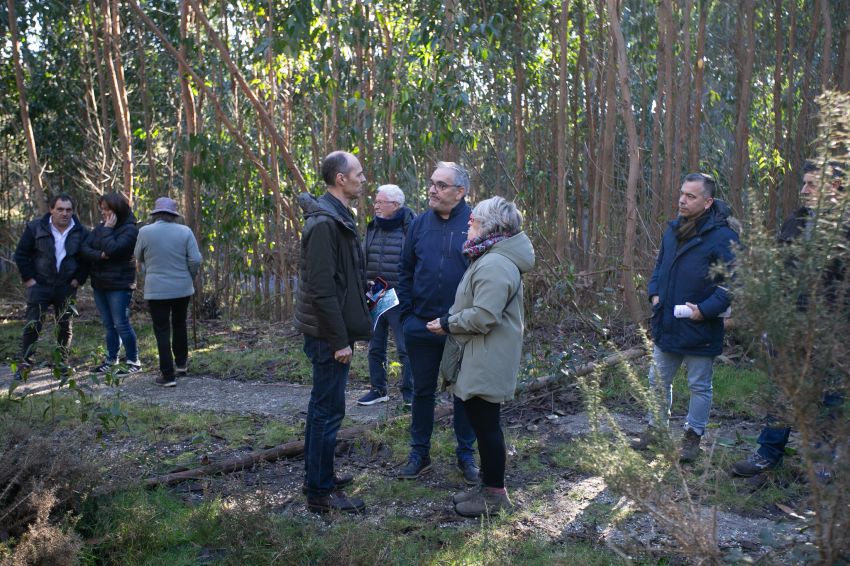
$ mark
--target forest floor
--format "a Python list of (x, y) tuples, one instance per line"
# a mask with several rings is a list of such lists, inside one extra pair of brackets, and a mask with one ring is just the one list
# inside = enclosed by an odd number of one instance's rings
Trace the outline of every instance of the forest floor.
[[(403, 411), (397, 391), (388, 403), (362, 408), (355, 401), (368, 390), (364, 348), (358, 347), (347, 395), (345, 427), (370, 423), (376, 427), (355, 440), (338, 443), (337, 470), (356, 476), (349, 493), (367, 501), (367, 514), (354, 520), (381, 533), (378, 552), (394, 563), (440, 563), (444, 560), (470, 563), (524, 560), (563, 563), (557, 556), (574, 556), (580, 546), (591, 563), (616, 563), (628, 556), (650, 564), (662, 557), (682, 557), (670, 532), (657, 519), (577, 465), (576, 440), (586, 436), (591, 428), (578, 389), (571, 384), (506, 404), (503, 411), (509, 455), (506, 485), (519, 509), (484, 532), (483, 523), (454, 514), (450, 495), (465, 488), (454, 464), (454, 444), (450, 418), (439, 421), (433, 440), (434, 471), (413, 482), (395, 480), (394, 471), (406, 461), (408, 415)], [(127, 423), (103, 430), (94, 421), (83, 431), (107, 458), (102, 466), (107, 480), (130, 489), (145, 478), (239, 456), (303, 437), (303, 421), (309, 396), (309, 367), (300, 352), (300, 337), (283, 328), (260, 323), (239, 326), (213, 321), (203, 324), (204, 343), (194, 354), (189, 376), (178, 380), (178, 387), (166, 389), (154, 385), (152, 335), (140, 329), (143, 359), (149, 370), (109, 385), (93, 382), (85, 371), (77, 373), (76, 383), (103, 407), (119, 400)], [(700, 461), (683, 469), (698, 507), (704, 510), (707, 530), (715, 526), (719, 546), (735, 558), (776, 558), (810, 540), (805, 525), (805, 487), (792, 457), (779, 472), (756, 485), (746, 480), (728, 478), (728, 464), (748, 454), (760, 427), (755, 410), (739, 411), (741, 393), (717, 383), (717, 402)], [(186, 481), (164, 490), (165, 496), (181, 502), (189, 509), (214, 503), (285, 518), (312, 532), (344, 537), (334, 525), (350, 518), (319, 517), (307, 511), (300, 489), (303, 478), (303, 458), (265, 462), (239, 472)], [(58, 382), (47, 367), (38, 368), (11, 395), (51, 414), (45, 403), (57, 404), (66, 424), (77, 394), (51, 393)], [(643, 419), (620, 384), (607, 389), (607, 403), (623, 433), (634, 434), (644, 426)], [(97, 348), (98, 321), (85, 318), (78, 322), (76, 355), (90, 363), (97, 361), (85, 347)], [(324, 560), (341, 563), (362, 563), (374, 555), (312, 549), (305, 555), (291, 554), (293, 562)], [(217, 545), (197, 543), (188, 551), (189, 563), (228, 562)], [(495, 555), (480, 538), (483, 532), (525, 542)], [(21, 322), (11, 315), (0, 327), (5, 355), (9, 356)], [(729, 366), (718, 371), (718, 381), (732, 383), (755, 374)], [(457, 557), (445, 549), (460, 542), (477, 548)], [(9, 366), (0, 368), (0, 392), (12, 383)], [(680, 423), (685, 410), (680, 389), (673, 424)], [(145, 318), (137, 317), (136, 328), (146, 325)], [(162, 549), (165, 557), (175, 549)]]

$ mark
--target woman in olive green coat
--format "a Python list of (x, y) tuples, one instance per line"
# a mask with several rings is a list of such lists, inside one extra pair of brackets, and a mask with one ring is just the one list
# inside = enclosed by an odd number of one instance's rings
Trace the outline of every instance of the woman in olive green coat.
[(522, 216), (514, 204), (499, 196), (481, 202), (474, 208), (469, 221), (468, 240), (464, 246), (464, 254), (470, 258), (470, 264), (457, 289), (454, 303), (447, 315), (428, 324), (428, 329), (437, 334), (449, 333), (462, 349), (462, 359), (456, 380), (452, 385), (453, 394), (462, 401), (477, 438), (481, 465), (482, 487), (477, 490), (456, 494), (453, 499), (457, 513), (466, 516), (478, 516), (513, 507), (504, 486), (506, 451), (500, 420), (501, 403), (513, 398), (521, 354), (524, 326), (524, 316), (521, 274), (533, 268), (535, 260), (533, 247), (528, 237), (521, 230)]

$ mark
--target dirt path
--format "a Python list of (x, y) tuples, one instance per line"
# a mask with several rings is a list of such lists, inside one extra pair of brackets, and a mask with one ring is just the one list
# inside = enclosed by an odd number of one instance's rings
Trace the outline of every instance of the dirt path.
[[(260, 415), (286, 419), (302, 419), (306, 413), (311, 388), (306, 385), (282, 383), (264, 383), (234, 380), (225, 380), (202, 376), (191, 376), (179, 378), (177, 387), (165, 388), (155, 385), (153, 373), (145, 372), (125, 378), (119, 388), (94, 385), (86, 374), (78, 374), (76, 378), (80, 384), (95, 391), (104, 398), (111, 398), (117, 394), (127, 401), (160, 405), (176, 410), (206, 411)], [(400, 409), (400, 400), (397, 395), (388, 402), (366, 407), (357, 405), (356, 401), (369, 390), (350, 386), (346, 393), (346, 416), (357, 424), (364, 424), (396, 414)], [(17, 386), (16, 393), (25, 394), (44, 394), (56, 389), (57, 382), (48, 368), (34, 370), (26, 382)], [(0, 368), (0, 391), (7, 390), (12, 380), (12, 373), (7, 365)]]

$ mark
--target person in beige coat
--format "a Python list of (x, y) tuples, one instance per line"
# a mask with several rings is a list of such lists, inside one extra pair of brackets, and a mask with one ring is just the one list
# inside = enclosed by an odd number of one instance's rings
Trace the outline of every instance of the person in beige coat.
[[(477, 438), (481, 465), (481, 485), (479, 489), (455, 494), (453, 501), (458, 514), (474, 517), (513, 508), (504, 485), (506, 450), (500, 419), (501, 403), (514, 398), (524, 331), (524, 314), (521, 275), (533, 268), (535, 261), (534, 249), (529, 238), (521, 230), (522, 216), (515, 204), (500, 197), (493, 197), (478, 204), (473, 210), (469, 222), (468, 239), (464, 246), (464, 254), (469, 257), (470, 263), (456, 291), (455, 301), (448, 314), (427, 324), (428, 330), (436, 334), (450, 334), (462, 351), (459, 373), (451, 385), (453, 395), (462, 401)], [(450, 381), (454, 376), (444, 375)]]

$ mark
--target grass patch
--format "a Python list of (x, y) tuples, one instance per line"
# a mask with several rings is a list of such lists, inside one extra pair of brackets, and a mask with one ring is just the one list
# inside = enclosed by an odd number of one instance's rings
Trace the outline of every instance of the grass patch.
[(605, 550), (585, 544), (554, 544), (542, 538), (531, 537), (514, 528), (510, 516), (448, 530), (428, 521), (397, 517), (376, 524), (365, 517), (336, 517), (330, 522), (276, 515), (244, 504), (217, 499), (191, 507), (166, 490), (146, 491), (138, 490), (92, 500), (86, 507), (78, 527), (90, 542), (82, 557), (84, 564), (113, 563), (136, 564), (191, 564), (215, 562), (225, 564), (350, 564), (354, 565), (391, 564), (573, 564), (578, 556), (583, 564), (620, 564), (616, 556)]

